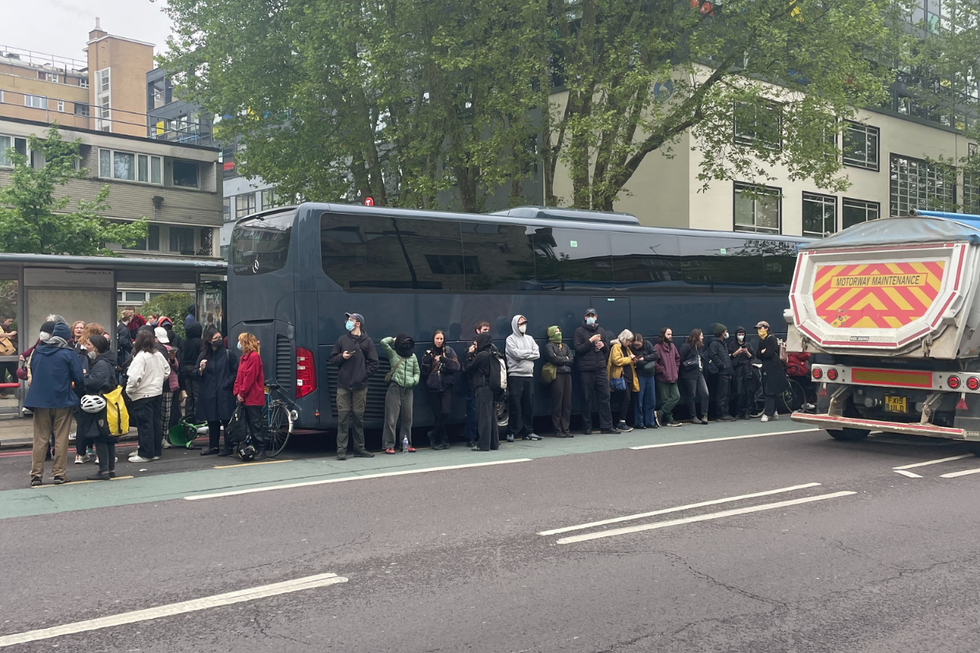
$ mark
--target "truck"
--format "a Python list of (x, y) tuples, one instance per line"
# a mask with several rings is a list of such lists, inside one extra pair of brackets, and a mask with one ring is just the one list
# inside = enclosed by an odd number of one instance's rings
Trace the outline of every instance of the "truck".
[(930, 211), (913, 211), (911, 215), (865, 222), (800, 247), (790, 293), (790, 307), (784, 314), (787, 324), (787, 351), (811, 353), (811, 377), (817, 389), (816, 412), (794, 412), (792, 420), (825, 428), (837, 440), (857, 441), (874, 431), (966, 441), (975, 453), (980, 453), (980, 216)]

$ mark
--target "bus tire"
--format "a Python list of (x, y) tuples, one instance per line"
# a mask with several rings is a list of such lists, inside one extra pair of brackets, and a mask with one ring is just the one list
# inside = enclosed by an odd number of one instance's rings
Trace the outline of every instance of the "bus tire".
[(498, 428), (506, 428), (509, 423), (509, 405), (506, 398), (499, 401), (495, 401), (495, 416)]
[(828, 432), (835, 440), (842, 441), (846, 441), (850, 442), (863, 440), (870, 434), (870, 430), (851, 428), (844, 428), (840, 430), (828, 430)]
[(973, 454), (976, 456), (980, 456), (980, 442), (972, 441), (966, 443), (966, 447), (968, 452)]

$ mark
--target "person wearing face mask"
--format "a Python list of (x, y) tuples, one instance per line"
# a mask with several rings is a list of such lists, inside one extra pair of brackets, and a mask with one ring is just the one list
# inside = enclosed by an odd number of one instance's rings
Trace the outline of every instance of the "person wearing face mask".
[(678, 350), (672, 341), (672, 329), (667, 326), (661, 329), (655, 349), (660, 358), (655, 363), (655, 372), (657, 396), (657, 403), (659, 407), (660, 424), (673, 427), (681, 426), (674, 418), (672, 412), (680, 400), (680, 394), (678, 386), (678, 380), (680, 365), (680, 358)]
[(545, 358), (556, 367), (555, 380), (551, 383), (552, 401), (552, 412), (551, 416), (555, 437), (562, 438), (570, 438), (574, 437), (570, 432), (570, 420), (572, 405), (572, 365), (574, 358), (574, 354), (568, 346), (563, 343), (562, 332), (558, 326), (550, 326), (547, 331), (549, 341), (545, 347)]
[[(80, 360), (83, 370), (83, 375), (88, 375), (91, 363), (95, 357), (93, 348), (89, 341), (90, 337), (94, 335), (104, 335), (105, 331), (101, 325), (93, 322), (83, 325), (75, 340), (74, 349)], [(75, 435), (76, 451), (75, 464), (88, 463), (95, 454), (94, 443), (87, 442), (85, 438), (79, 438), (77, 428)], [(75, 415), (76, 428), (82, 419), (83, 415), (80, 408), (76, 408)], [(75, 387), (76, 394), (80, 397), (85, 394), (85, 389), (79, 385)]]
[(372, 458), (373, 454), (365, 450), (363, 418), (366, 405), (368, 379), (376, 372), (379, 362), (377, 351), (372, 339), (364, 332), (364, 317), (358, 313), (345, 313), (345, 333), (338, 338), (328, 359), (328, 363), (339, 367), (336, 394), (336, 403), (338, 414), (337, 449), (337, 460), (346, 460), (347, 448), (350, 437), (351, 426), (353, 426), (353, 444), (355, 457)]
[(585, 434), (592, 434), (592, 409), (595, 404), (599, 414), (600, 429), (602, 433), (614, 434), (620, 431), (614, 427), (612, 420), (610, 389), (606, 370), (609, 347), (609, 339), (607, 334), (598, 324), (598, 316), (594, 308), (589, 308), (585, 314), (583, 325), (576, 328), (573, 340), (582, 391), (582, 425)]
[(257, 449), (254, 459), (262, 459), (267, 457), (268, 438), (262, 411), (265, 404), (264, 375), (258, 340), (253, 334), (245, 332), (238, 336), (237, 348), (241, 355), (233, 389), (237, 401), (244, 406), (247, 428)]
[(386, 380), (390, 381), (385, 398), (385, 424), (383, 432), (383, 447), (386, 454), (395, 454), (395, 448), (407, 438), (408, 442), (407, 451), (413, 453), (417, 450), (413, 447), (412, 432), (414, 401), (414, 388), (420, 380), (420, 367), (414, 351), (415, 340), (403, 332), (396, 336), (383, 338), (380, 342), (382, 349), (389, 358), (390, 370)]
[(433, 336), (432, 347), (425, 352), (420, 367), (421, 376), (425, 379), (426, 394), (435, 422), (430, 435), (433, 450), (444, 450), (449, 448), (449, 440), (446, 425), (451, 411), (453, 390), (457, 374), (460, 369), (458, 358), (452, 347), (446, 344), (444, 331), (436, 330)]
[(538, 440), (542, 439), (533, 431), (533, 409), (534, 361), (540, 357), (540, 351), (534, 338), (526, 333), (528, 322), (524, 315), (515, 315), (512, 319), (512, 334), (506, 338), (505, 352), (507, 365), (509, 409), (509, 418), (507, 436), (507, 442), (513, 442), (518, 435), (524, 440)]
[(652, 340), (646, 339), (640, 334), (636, 332), (631, 347), (635, 359), (634, 363), (638, 388), (634, 403), (634, 414), (635, 428), (639, 429), (652, 428), (658, 428), (659, 424), (656, 414), (656, 384), (655, 380), (656, 364), (660, 357)]
[(468, 349), (467, 358), (463, 365), (463, 369), (467, 376), (468, 382), (475, 398), (475, 411), (477, 419), (478, 440), (472, 451), (484, 451), (497, 450), (499, 446), (499, 437), (497, 421), (495, 417), (495, 405), (490, 379), (491, 369), (491, 359), (494, 355), (491, 334), (487, 331), (477, 334), (473, 343)]
[(236, 402), (234, 386), (238, 370), (238, 358), (225, 348), (222, 334), (210, 326), (204, 335), (204, 347), (198, 358), (197, 372), (200, 379), (198, 390), (197, 419), (207, 422), (209, 431), (209, 447), (202, 451), (200, 455), (209, 455), (230, 456), (233, 451), (233, 443), (225, 437), (223, 448), (219, 451), (222, 427), (226, 425), (234, 413)]
[(763, 391), (765, 398), (765, 407), (761, 422), (767, 422), (771, 419), (779, 419), (776, 410), (776, 398), (787, 388), (787, 380), (784, 366), (779, 357), (779, 345), (777, 337), (770, 333), (770, 324), (765, 321), (760, 321), (756, 326), (760, 342), (758, 356), (762, 363), (762, 377)]
[[(466, 428), (467, 446), (471, 448), (476, 446), (478, 438), (478, 433), (477, 412), (475, 402), (475, 397), (471, 389), (468, 388), (466, 410)], [(475, 334), (486, 333), (490, 333), (490, 324), (486, 321), (478, 321), (475, 325), (474, 330)], [(491, 352), (495, 349), (491, 342)]]
[(714, 328), (714, 336), (708, 340), (705, 357), (707, 370), (713, 377), (714, 389), (711, 396), (714, 401), (718, 421), (735, 421), (730, 412), (730, 394), (731, 382), (734, 371), (731, 358), (727, 347), (728, 331), (725, 325), (717, 323)]
[(754, 356), (754, 351), (748, 340), (745, 328), (739, 325), (736, 330), (736, 335), (728, 344), (728, 349), (733, 368), (732, 387), (735, 396), (736, 412), (737, 419), (748, 419), (750, 411), (754, 404), (751, 379), (753, 371), (751, 363)]

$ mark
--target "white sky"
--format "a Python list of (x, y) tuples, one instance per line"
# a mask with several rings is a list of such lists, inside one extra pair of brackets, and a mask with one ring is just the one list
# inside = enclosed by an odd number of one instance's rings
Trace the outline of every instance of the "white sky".
[(95, 17), (100, 17), (102, 29), (112, 34), (155, 44), (155, 55), (165, 50), (165, 40), (170, 33), (170, 20), (162, 11), (166, 0), (59, 0), (0, 0), (0, 45), (81, 60), (85, 60), (83, 52), (89, 31), (95, 27)]

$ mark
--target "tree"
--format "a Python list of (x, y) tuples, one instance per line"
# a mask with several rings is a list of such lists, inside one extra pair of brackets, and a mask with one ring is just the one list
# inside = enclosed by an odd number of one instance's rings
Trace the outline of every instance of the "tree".
[(155, 314), (159, 316), (167, 316), (172, 320), (174, 330), (178, 336), (185, 337), (184, 322), (187, 315), (187, 309), (194, 301), (193, 294), (176, 292), (165, 293), (145, 302), (140, 309), (140, 314), (144, 315)]
[(29, 136), (29, 150), (42, 156), (45, 165), (35, 168), (27, 157), (11, 149), (7, 154), (13, 166), (8, 185), (0, 189), (0, 252), (19, 253), (114, 256), (105, 243), (132, 245), (146, 236), (147, 227), (145, 218), (126, 224), (112, 222), (103, 215), (108, 209), (109, 186), (103, 186), (92, 203), (79, 199), (74, 211), (68, 211), (71, 200), (70, 196), (56, 197), (57, 188), (66, 186), (71, 180), (86, 178), (88, 169), (78, 168), (80, 141), (63, 141), (57, 126), (52, 126), (44, 138)]

